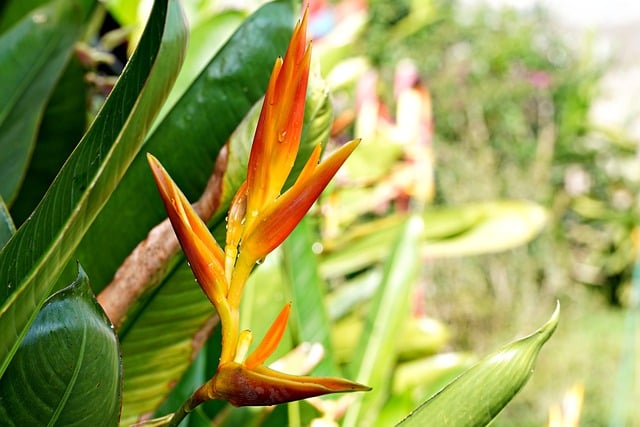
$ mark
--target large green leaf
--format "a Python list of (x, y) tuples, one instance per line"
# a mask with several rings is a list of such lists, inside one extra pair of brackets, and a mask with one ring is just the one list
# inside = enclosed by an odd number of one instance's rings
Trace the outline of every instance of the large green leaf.
[(48, 98), (72, 51), (73, 45), (83, 29), (85, 21), (96, 0), (58, 0), (49, 3), (31, 12), (0, 37), (0, 118), (0, 194), (10, 205), (14, 198), (26, 171), (35, 140), (38, 125)]
[[(35, 211), (0, 252), (0, 334), (3, 338), (0, 344), (0, 375), (4, 372), (19, 344), (53, 286), (58, 276), (88, 228), (113, 191), (130, 162), (139, 149), (144, 136), (177, 74), (185, 45), (185, 26), (179, 5), (173, 0), (156, 2), (147, 28), (138, 48), (90, 129), (69, 159)], [(100, 254), (101, 245), (93, 247)]]
[(197, 24), (190, 27), (189, 42), (184, 62), (174, 86), (157, 118), (156, 123), (160, 122), (171, 110), (200, 74), (209, 64), (220, 49), (228, 40), (247, 17), (244, 12), (233, 10), (226, 10), (200, 20)]
[(535, 238), (542, 231), (547, 221), (547, 211), (541, 206), (530, 202), (519, 200), (485, 201), (474, 206), (481, 218), (475, 226), (461, 234), (445, 239), (426, 239), (421, 248), (422, 255), (435, 258), (467, 256), (504, 251), (524, 244)]
[(398, 425), (404, 427), (418, 426), (423, 427), (431, 426), (444, 427), (471, 427), (487, 425), (504, 407), (526, 383), (533, 372), (539, 351), (555, 331), (559, 318), (559, 304), (549, 321), (533, 334), (507, 345), (498, 351), (486, 357), (458, 377), (444, 388), (421, 405)]
[(382, 281), (375, 295), (355, 354), (349, 366), (349, 371), (354, 375), (357, 381), (373, 388), (371, 392), (360, 395), (345, 415), (344, 426), (373, 425), (376, 415), (385, 399), (392, 370), (396, 360), (396, 342), (397, 334), (409, 310), (409, 296), (417, 278), (420, 260), (418, 251), (420, 231), (423, 226), (422, 219), (416, 216), (409, 219), (401, 230), (385, 264)]
[(0, 378), (0, 423), (5, 426), (54, 425), (75, 426), (98, 425), (115, 425), (119, 417), (122, 371), (118, 342), (111, 324), (97, 302), (90, 288), (87, 276), (80, 268), (76, 281), (66, 288), (51, 296), (47, 301), (29, 330), (7, 370), (6, 375)]

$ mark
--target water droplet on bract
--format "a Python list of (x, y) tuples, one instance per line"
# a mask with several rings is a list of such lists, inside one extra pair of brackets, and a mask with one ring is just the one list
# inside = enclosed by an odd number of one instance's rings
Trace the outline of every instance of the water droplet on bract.
[(256, 262), (257, 265), (259, 265), (263, 263), (264, 263), (265, 259), (264, 257), (259, 259)]
[(286, 135), (286, 130), (282, 130), (278, 135), (278, 142), (282, 143), (283, 142), (285, 141)]

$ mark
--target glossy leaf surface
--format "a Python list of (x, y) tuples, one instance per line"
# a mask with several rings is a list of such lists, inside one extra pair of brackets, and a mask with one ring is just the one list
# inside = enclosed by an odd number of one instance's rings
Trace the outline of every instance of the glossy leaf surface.
[(85, 69), (76, 57), (72, 57), (65, 70), (60, 77), (45, 107), (39, 127), (36, 143), (22, 185), (11, 206), (11, 213), (17, 225), (22, 224), (35, 208), (40, 201), (62, 166), (82, 137), (87, 128), (87, 90), (85, 80)]
[(94, 425), (116, 425), (119, 416), (122, 370), (118, 342), (110, 322), (96, 301), (85, 273), (80, 269), (76, 281), (47, 300), (20, 346), (5, 374), (0, 380), (0, 425), (50, 425), (79, 426)]

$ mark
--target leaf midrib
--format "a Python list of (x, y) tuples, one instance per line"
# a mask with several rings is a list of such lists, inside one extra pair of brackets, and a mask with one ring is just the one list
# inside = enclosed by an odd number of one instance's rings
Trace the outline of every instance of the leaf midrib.
[(50, 427), (54, 426), (61, 415), (63, 410), (68, 402), (72, 392), (77, 382), (78, 378), (86, 353), (87, 329), (87, 323), (83, 321), (82, 339), (78, 355), (76, 359), (76, 362), (72, 376), (66, 387), (65, 391), (54, 412), (48, 424)]

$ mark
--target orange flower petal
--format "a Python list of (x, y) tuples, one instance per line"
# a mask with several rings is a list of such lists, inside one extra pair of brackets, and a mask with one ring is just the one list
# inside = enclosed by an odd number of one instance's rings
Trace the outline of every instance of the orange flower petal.
[(248, 186), (247, 210), (249, 214), (247, 219), (250, 223), (264, 207), (278, 196), (291, 170), (298, 150), (303, 118), (310, 62), (310, 51), (306, 43), (306, 31), (307, 13), (296, 26), (284, 59), (278, 59), (275, 64), (267, 90), (256, 130), (250, 155), (247, 178)]
[[(260, 221), (255, 223), (253, 227), (245, 229), (245, 237), (243, 243), (242, 250), (251, 254), (254, 259), (259, 259), (264, 257), (282, 243), (304, 216), (339, 169), (359, 143), (359, 140), (353, 140), (338, 149), (322, 162), (309, 174), (309, 162), (305, 167), (303, 176), (304, 180), (298, 179), (293, 186), (277, 199), (264, 213)], [(317, 156), (312, 156), (309, 161), (314, 161)]]
[(281, 373), (263, 366), (259, 366), (251, 370), (240, 364), (231, 362), (220, 366), (216, 375), (213, 379), (213, 398), (225, 400), (236, 406), (267, 406), (294, 401), (327, 394), (341, 392), (368, 391), (372, 388), (341, 378), (298, 376)]
[(150, 154), (146, 155), (166, 210), (182, 248), (202, 289), (214, 305), (218, 308), (226, 293), (226, 282), (224, 274), (224, 254), (204, 223), (196, 213), (186, 198), (157, 159)]
[(248, 369), (252, 369), (259, 365), (263, 364), (268, 357), (274, 352), (282, 338), (285, 331), (291, 308), (291, 303), (287, 303), (281, 311), (261, 342), (250, 356), (248, 357), (244, 363)]

